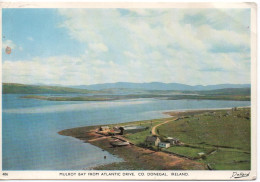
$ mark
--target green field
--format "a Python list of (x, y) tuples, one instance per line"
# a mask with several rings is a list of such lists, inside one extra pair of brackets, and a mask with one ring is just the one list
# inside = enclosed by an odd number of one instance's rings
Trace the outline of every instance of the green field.
[(185, 143), (192, 144), (200, 144), (214, 146), (221, 146), (233, 148), (237, 148), (242, 150), (249, 151), (250, 149), (250, 109), (240, 109), (237, 111), (224, 111), (208, 112), (192, 116), (193, 117), (178, 120), (173, 122), (168, 123), (159, 127), (160, 133), (166, 136), (173, 136), (178, 138)]
[(202, 152), (206, 153), (207, 151), (207, 149), (199, 148), (194, 148), (182, 146), (174, 146), (176, 147), (171, 147), (167, 149), (164, 150), (167, 151), (181, 155), (191, 157), (189, 158), (194, 158), (199, 157), (198, 153)]
[(173, 136), (178, 138), (188, 147), (172, 147), (166, 150), (178, 154), (192, 158), (196, 156), (198, 152), (203, 151), (207, 154), (207, 151), (214, 151), (204, 159), (199, 159), (203, 162), (207, 163), (214, 169), (242, 169), (240, 170), (250, 169), (250, 147), (251, 149), (250, 140), (250, 108), (246, 108), (235, 111), (228, 110), (222, 111), (207, 112), (199, 114), (162, 125), (158, 128), (163, 136)]
[[(179, 115), (179, 119), (175, 121), (171, 121), (156, 128), (159, 132), (161, 140), (163, 140), (167, 137), (175, 137), (185, 144), (181, 146), (173, 146), (167, 149), (161, 149), (163, 151), (192, 159), (206, 164), (213, 170), (250, 170), (250, 127), (251, 125), (250, 108), (241, 108), (236, 111), (229, 110), (207, 111), (190, 112), (190, 115), (184, 112), (183, 116)], [(153, 126), (147, 121), (141, 125), (149, 126), (148, 130), (137, 133), (124, 135), (126, 138), (135, 144), (140, 146), (144, 146), (146, 137), (150, 135), (151, 128), (156, 125), (170, 119), (170, 118), (161, 120), (159, 119), (153, 121)], [(203, 156), (199, 155), (202, 151), (205, 155)]]

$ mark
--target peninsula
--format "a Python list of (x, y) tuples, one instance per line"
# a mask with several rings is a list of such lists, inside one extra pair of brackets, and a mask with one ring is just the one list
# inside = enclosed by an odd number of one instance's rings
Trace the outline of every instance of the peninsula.
[(123, 162), (94, 167), (93, 169), (106, 170), (207, 170), (250, 170), (250, 117), (250, 108), (232, 108), (230, 109), (201, 110), (181, 111), (176, 111), (164, 113), (172, 116), (167, 118), (114, 124), (103, 126), (89, 126), (64, 130), (59, 132), (61, 135), (74, 137), (99, 147), (125, 160)]

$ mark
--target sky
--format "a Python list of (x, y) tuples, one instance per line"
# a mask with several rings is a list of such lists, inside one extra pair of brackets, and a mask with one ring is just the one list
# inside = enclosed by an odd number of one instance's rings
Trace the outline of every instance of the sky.
[[(2, 81), (10, 83), (64, 85), (87, 85), (100, 83), (131, 82), (139, 83), (150, 82), (179, 83), (193, 85), (206, 85), (232, 83), (237, 84), (250, 84), (250, 9), (2, 9)], [(8, 45), (12, 50), (11, 54), (6, 54), (5, 49)]]

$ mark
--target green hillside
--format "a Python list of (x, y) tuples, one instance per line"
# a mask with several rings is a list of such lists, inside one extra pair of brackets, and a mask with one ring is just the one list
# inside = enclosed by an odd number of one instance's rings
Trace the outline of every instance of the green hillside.
[(102, 91), (110, 92), (116, 95), (122, 93), (131, 94), (154, 95), (165, 95), (163, 96), (173, 95), (177, 96), (180, 95), (184, 96), (185, 95), (190, 95), (195, 96), (193, 95), (208, 96), (231, 96), (229, 95), (236, 96), (250, 96), (251, 94), (251, 88), (232, 88), (218, 89), (202, 91), (196, 91), (168, 90), (152, 90), (136, 89), (118, 88), (114, 88), (112, 89), (103, 89)]
[(251, 93), (251, 89), (249, 88), (226, 88), (224, 89), (209, 90), (207, 91), (199, 91), (198, 93), (202, 95), (204, 94), (205, 95), (232, 95), (249, 96)]
[[(172, 147), (166, 150), (168, 151), (190, 157), (192, 157), (202, 150), (207, 156), (203, 159), (198, 160), (210, 165), (212, 169), (221, 170), (250, 170), (251, 145), (250, 140), (251, 135), (250, 131), (251, 123), (251, 112), (250, 108), (241, 108), (234, 110), (206, 111), (202, 113), (188, 115), (177, 120), (176, 121), (167, 123), (158, 127), (161, 135), (175, 137), (186, 145), (179, 147)], [(194, 151), (195, 149), (199, 151)]]
[(30, 98), (46, 100), (54, 100), (58, 101), (71, 100), (75, 101), (104, 100), (134, 99), (141, 98), (159, 98), (173, 100), (189, 99), (208, 100), (233, 100), (250, 101), (250, 96), (251, 88), (233, 88), (221, 89), (205, 91), (193, 91), (159, 90), (152, 90), (130, 89), (117, 89), (95, 90), (91, 90), (75, 88), (71, 88), (58, 86), (49, 86), (29, 85), (14, 83), (3, 83), (3, 94), (69, 94), (73, 93), (78, 94), (92, 94), (96, 96), (87, 96), (67, 97), (69, 96), (61, 97), (54, 97), (54, 98), (43, 96), (35, 98), (35, 95), (31, 96), (27, 96), (26, 98)]
[(76, 93), (83, 94), (96, 93), (100, 93), (100, 91), (92, 91), (84, 89), (69, 88), (65, 87), (53, 86), (45, 86), (29, 85), (13, 83), (4, 83), (3, 82), (2, 87), (3, 94), (61, 94)]

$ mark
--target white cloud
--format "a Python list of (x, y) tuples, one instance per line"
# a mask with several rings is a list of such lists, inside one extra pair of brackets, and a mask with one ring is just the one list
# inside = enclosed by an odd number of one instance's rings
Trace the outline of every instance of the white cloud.
[(107, 52), (108, 50), (107, 46), (106, 46), (102, 43), (91, 43), (90, 45), (89, 43), (89, 48), (94, 51), (97, 52)]
[(17, 45), (11, 40), (4, 40), (2, 43), (2, 48), (5, 49), (6, 49), (7, 45), (9, 47), (11, 47), (11, 49), (16, 49)]
[(20, 51), (24, 50), (23, 49), (23, 47), (15, 44), (12, 40), (4, 40), (2, 43), (2, 49), (6, 49), (7, 46), (11, 48), (12, 50), (17, 49)]
[[(250, 53), (247, 49), (250, 45), (250, 33), (243, 28), (247, 25), (247, 19), (242, 10), (234, 10), (224, 11), (208, 10), (203, 13), (203, 10), (172, 10), (168, 9), (162, 10), (136, 9), (128, 10), (125, 15), (121, 15), (120, 10), (112, 9), (107, 10), (95, 9), (60, 9), (59, 13), (64, 17), (64, 21), (58, 26), (66, 29), (70, 37), (86, 45), (86, 52), (78, 57), (64, 56), (49, 57), (44, 59), (40, 58), (29, 60), (4, 61), (3, 66), (4, 73), (3, 78), (4, 82), (9, 82), (34, 83), (57, 84), (74, 85), (124, 81), (133, 82), (150, 82), (155, 81), (184, 83), (193, 85), (198, 84), (243, 83), (250, 83)], [(184, 18), (197, 17), (203, 16), (201, 21), (201, 19), (183, 22)], [(230, 21), (230, 27), (224, 26)], [(226, 18), (231, 16), (230, 20)], [(233, 16), (232, 12), (237, 15)]]
[[(155, 81), (184, 83), (191, 84), (200, 84), (235, 83), (248, 83), (250, 73), (244, 70), (250, 69), (249, 60), (242, 62), (237, 62), (235, 57), (243, 57), (237, 53), (227, 56), (226, 54), (200, 55), (192, 57), (186, 51), (171, 52), (175, 56), (174, 58), (164, 59), (160, 53), (153, 52), (140, 58), (147, 61), (139, 61), (139, 59), (133, 59), (124, 63), (117, 63), (113, 61), (108, 61), (93, 59), (89, 59), (83, 56), (81, 58), (75, 57), (63, 56), (46, 58), (36, 58), (31, 60), (11, 61), (4, 61), (3, 66), (3, 82), (11, 82), (28, 83), (62, 84), (67, 85), (76, 85), (102, 83), (107, 83), (123, 81), (136, 82), (151, 82)], [(200, 56), (205, 56), (205, 59), (198, 60)], [(210, 70), (216, 67), (221, 70)], [(205, 61), (206, 58), (211, 61)]]
[(243, 9), (245, 10), (240, 9), (234, 10), (236, 9), (230, 10), (232, 9), (208, 9), (202, 11), (201, 9), (189, 9), (185, 11), (183, 11), (182, 18), (183, 23), (189, 23), (196, 27), (199, 26), (204, 25), (208, 25), (213, 28), (219, 30), (229, 30), (241, 33), (249, 31), (248, 30), (249, 25), (250, 27), (250, 10), (248, 9)]

